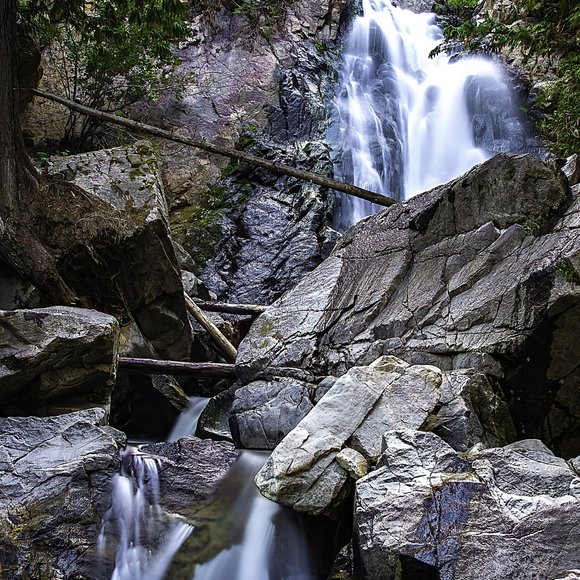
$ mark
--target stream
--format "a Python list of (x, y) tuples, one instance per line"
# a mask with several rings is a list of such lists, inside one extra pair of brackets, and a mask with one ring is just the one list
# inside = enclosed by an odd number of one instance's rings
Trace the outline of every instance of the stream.
[[(455, 178), (498, 151), (518, 150), (525, 146), (525, 137), (512, 96), (499, 68), (489, 59), (472, 57), (458, 59), (442, 53), (431, 59), (429, 54), (441, 40), (442, 34), (432, 14), (418, 14), (396, 7), (388, 0), (363, 0), (363, 14), (356, 18), (347, 42), (329, 137), (334, 149), (336, 178), (402, 200)], [(234, 491), (226, 499), (226, 511), (242, 518), (240, 538), (205, 562), (191, 565), (191, 580), (267, 580), (282, 579), (305, 580), (325, 577), (313, 572), (311, 544), (300, 516), (262, 497), (253, 483), (254, 476), (267, 459), (267, 453), (244, 450), (229, 473)], [(113, 531), (116, 538), (114, 580), (161, 580), (167, 573), (173, 558), (195, 529), (180, 517), (164, 513), (159, 506), (159, 460), (142, 454), (138, 448), (127, 447), (123, 455), (120, 472), (113, 480), (112, 505), (104, 516), (99, 539), (99, 553), (104, 554), (107, 548), (105, 531)], [(336, 216), (337, 228), (344, 230), (365, 216), (381, 209), (357, 198), (339, 197)], [(189, 406), (178, 419), (168, 441), (195, 434), (198, 419), (208, 399), (192, 398)]]

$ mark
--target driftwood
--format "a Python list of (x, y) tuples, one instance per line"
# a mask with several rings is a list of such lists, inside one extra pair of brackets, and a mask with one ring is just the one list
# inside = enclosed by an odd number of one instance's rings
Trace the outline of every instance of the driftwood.
[(262, 305), (213, 302), (196, 300), (195, 302), (203, 311), (218, 312), (229, 314), (247, 315), (258, 316), (267, 310), (267, 307)]
[(205, 362), (201, 363), (174, 361), (165, 361), (153, 359), (119, 357), (119, 370), (143, 372), (149, 374), (183, 374), (195, 376), (201, 378), (235, 378), (235, 364), (213, 363)]
[(186, 294), (184, 294), (186, 305), (188, 310), (192, 315), (208, 333), (217, 347), (227, 358), (233, 362), (235, 362), (237, 355), (237, 350), (225, 336), (221, 332), (205, 315), (198, 305)]
[(187, 145), (233, 159), (237, 162), (244, 162), (254, 166), (260, 167), (278, 174), (290, 176), (360, 198), (378, 205), (387, 206), (395, 204), (397, 200), (367, 190), (353, 185), (342, 183), (320, 175), (263, 159), (237, 150), (219, 146), (202, 140), (186, 137), (173, 132), (150, 125), (87, 107), (76, 102), (38, 89), (33, 89), (31, 92), (39, 96), (59, 103), (71, 109), (100, 120), (122, 126), (158, 137)]

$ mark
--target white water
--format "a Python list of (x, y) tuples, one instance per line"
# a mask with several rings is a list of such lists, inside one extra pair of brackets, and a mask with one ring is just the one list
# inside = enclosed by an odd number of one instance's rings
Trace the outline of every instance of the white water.
[(181, 438), (187, 436), (194, 436), (196, 432), (199, 418), (209, 401), (209, 398), (203, 397), (195, 397), (193, 396), (188, 398), (188, 406), (179, 416), (167, 440), (170, 441), (176, 441)]
[[(405, 199), (455, 178), (492, 155), (492, 151), (476, 146), (474, 135), (474, 111), (468, 111), (467, 84), (477, 76), (493, 89), (494, 106), (501, 109), (501, 102), (510, 102), (509, 90), (503, 81), (501, 72), (490, 60), (474, 57), (453, 60), (446, 53), (430, 59), (428, 54), (441, 42), (441, 31), (434, 23), (434, 14), (418, 14), (393, 6), (390, 0), (363, 0), (363, 15), (355, 19), (345, 53), (339, 94), (335, 100), (336, 114), (330, 137), (337, 150), (336, 174), (346, 181), (397, 199)], [(339, 202), (338, 226), (345, 228), (380, 208), (352, 197), (343, 196)], [(494, 149), (506, 147), (505, 141)]]
[[(308, 580), (314, 577), (310, 571), (310, 561), (304, 535), (286, 517), (296, 518), (295, 514), (260, 495), (253, 482), (254, 476), (267, 460), (267, 453), (261, 452), (243, 451), (234, 468), (237, 473), (232, 475), (244, 482), (236, 496), (231, 498), (231, 512), (248, 513), (241, 542), (221, 552), (214, 558), (208, 562), (197, 566), (192, 580), (268, 580), (272, 578), (291, 578), (295, 580)], [(285, 544), (291, 547), (283, 554), (275, 553), (275, 537), (277, 527), (284, 536)], [(273, 566), (279, 570), (272, 574), (270, 570)]]
[(159, 460), (142, 454), (135, 447), (127, 447), (122, 454), (121, 472), (113, 477), (111, 504), (109, 510), (104, 514), (98, 540), (98, 551), (101, 559), (105, 558), (109, 534), (116, 537), (115, 565), (111, 580), (161, 580), (176, 553), (192, 531), (192, 526), (171, 518), (162, 512), (159, 506), (159, 485), (158, 466)]

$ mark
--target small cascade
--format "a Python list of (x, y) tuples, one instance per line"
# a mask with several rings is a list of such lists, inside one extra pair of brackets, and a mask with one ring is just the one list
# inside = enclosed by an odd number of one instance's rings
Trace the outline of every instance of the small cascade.
[[(335, 114), (328, 139), (334, 144), (335, 177), (350, 183), (401, 200), (453, 179), (491, 156), (494, 152), (522, 150), (526, 147), (525, 132), (519, 120), (519, 113), (499, 68), (489, 59), (478, 57), (455, 58), (443, 53), (433, 58), (428, 56), (443, 38), (433, 14), (418, 14), (397, 7), (389, 0), (363, 0), (363, 15), (355, 19), (345, 52), (339, 92), (335, 100)], [(344, 229), (381, 208), (360, 200), (342, 195), (337, 202), (337, 227)]]
[(188, 404), (186, 408), (179, 416), (167, 440), (170, 441), (176, 441), (181, 438), (187, 436), (194, 436), (196, 432), (199, 418), (201, 414), (209, 402), (209, 398), (192, 396), (188, 398)]
[(112, 483), (111, 506), (103, 517), (98, 539), (98, 550), (101, 561), (106, 558), (107, 546), (110, 537), (115, 538), (116, 550), (112, 580), (161, 580), (174, 555), (192, 531), (192, 527), (165, 514), (159, 505), (159, 492), (158, 459), (144, 455), (137, 448), (128, 446), (123, 452), (120, 473), (114, 476)]
[[(311, 571), (311, 564), (304, 533), (297, 521), (299, 516), (290, 510), (270, 501), (260, 495), (253, 481), (255, 475), (265, 462), (268, 456), (265, 452), (243, 451), (230, 476), (242, 482), (235, 497), (232, 497), (230, 510), (246, 517), (242, 541), (221, 552), (211, 560), (196, 567), (193, 580), (268, 580), (272, 578), (291, 578), (297, 580), (307, 580), (315, 578)], [(280, 537), (283, 537), (283, 548), (280, 547)]]

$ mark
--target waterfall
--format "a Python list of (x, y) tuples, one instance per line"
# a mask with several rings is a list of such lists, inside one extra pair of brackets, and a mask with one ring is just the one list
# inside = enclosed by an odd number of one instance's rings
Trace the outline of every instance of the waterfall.
[(158, 459), (141, 454), (137, 448), (129, 446), (122, 453), (120, 473), (115, 475), (112, 482), (111, 506), (103, 517), (98, 538), (98, 553), (101, 560), (105, 560), (108, 534), (113, 535), (117, 546), (114, 561), (114, 570), (110, 580), (161, 580), (170, 564), (174, 555), (193, 530), (191, 526), (164, 513), (159, 506), (159, 490)]
[(188, 404), (185, 410), (179, 415), (175, 424), (167, 440), (170, 441), (176, 441), (181, 438), (187, 436), (195, 436), (196, 431), (199, 418), (201, 414), (209, 402), (209, 398), (192, 396), (188, 398)]
[[(364, 188), (401, 200), (451, 180), (500, 151), (521, 151), (527, 146), (519, 112), (503, 79), (502, 71), (489, 59), (480, 57), (455, 58), (443, 53), (431, 59), (428, 54), (441, 42), (442, 34), (433, 14), (419, 14), (397, 7), (389, 0), (363, 0), (363, 15), (356, 18), (346, 46), (339, 90), (335, 102), (335, 112), (329, 135), (334, 151), (336, 177)], [(337, 227), (344, 229), (381, 208), (360, 200), (342, 195), (337, 200)]]
[[(304, 533), (296, 522), (299, 516), (290, 510), (267, 499), (260, 495), (253, 481), (255, 475), (265, 462), (268, 456), (266, 452), (243, 451), (230, 476), (243, 482), (235, 496), (231, 498), (230, 511), (245, 515), (245, 524), (241, 542), (221, 552), (211, 560), (196, 567), (193, 580), (268, 580), (272, 578), (291, 578), (297, 580), (309, 580), (316, 577), (311, 571), (311, 565)], [(276, 533), (284, 538), (284, 550), (276, 550)]]

